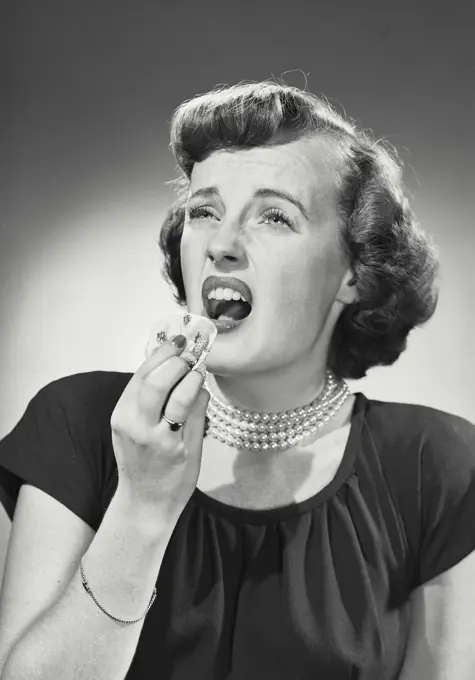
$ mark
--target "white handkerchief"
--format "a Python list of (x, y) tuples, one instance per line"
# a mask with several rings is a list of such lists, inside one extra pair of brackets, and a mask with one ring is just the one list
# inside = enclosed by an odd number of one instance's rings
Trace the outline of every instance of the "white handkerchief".
[(205, 362), (217, 334), (216, 326), (211, 320), (205, 317), (185, 312), (169, 314), (153, 324), (145, 352), (147, 359), (155, 349), (166, 341), (180, 334), (186, 337), (187, 344), (180, 356), (191, 364), (192, 369), (204, 374), (205, 370)]

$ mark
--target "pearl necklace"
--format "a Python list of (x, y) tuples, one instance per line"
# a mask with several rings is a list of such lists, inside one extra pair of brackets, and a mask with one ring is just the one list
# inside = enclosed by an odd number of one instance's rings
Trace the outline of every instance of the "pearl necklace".
[(296, 409), (278, 413), (261, 413), (242, 410), (222, 402), (212, 394), (207, 379), (204, 384), (210, 393), (210, 399), (207, 410), (209, 421), (209, 435), (235, 448), (257, 450), (284, 450), (294, 446), (315, 433), (336, 414), (350, 395), (349, 388), (345, 381), (336, 380), (331, 372), (327, 371), (324, 389), (310, 404)]

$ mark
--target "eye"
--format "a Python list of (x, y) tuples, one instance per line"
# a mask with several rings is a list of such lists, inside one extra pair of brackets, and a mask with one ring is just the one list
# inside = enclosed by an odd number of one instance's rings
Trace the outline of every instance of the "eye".
[(293, 225), (291, 221), (284, 212), (276, 208), (271, 208), (264, 213), (264, 221), (269, 224), (273, 226), (280, 226), (284, 225), (291, 228)]
[(195, 219), (202, 219), (213, 218), (214, 216), (209, 206), (197, 206), (195, 207), (189, 207), (187, 213), (188, 211), (188, 216), (190, 220)]

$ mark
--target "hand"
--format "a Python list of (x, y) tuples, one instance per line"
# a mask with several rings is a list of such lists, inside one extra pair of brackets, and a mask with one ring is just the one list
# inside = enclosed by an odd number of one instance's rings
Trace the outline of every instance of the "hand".
[[(173, 340), (165, 343), (145, 360), (129, 382), (116, 405), (111, 417), (112, 442), (119, 472), (119, 488), (126, 488), (129, 497), (137, 498), (137, 502), (157, 505), (168, 513), (180, 514), (196, 487), (200, 469), (206, 410), (210, 396), (203, 386), (203, 378), (199, 373), (190, 370), (188, 363), (179, 356), (185, 345), (183, 336), (178, 336)], [(177, 431), (173, 431), (162, 415), (173, 421), (185, 424)]]

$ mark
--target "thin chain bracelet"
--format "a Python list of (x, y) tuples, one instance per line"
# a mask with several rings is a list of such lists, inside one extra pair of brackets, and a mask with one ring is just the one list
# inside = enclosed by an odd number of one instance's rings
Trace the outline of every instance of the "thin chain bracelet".
[(83, 559), (81, 559), (80, 566), (80, 571), (82, 584), (87, 593), (89, 594), (97, 606), (108, 616), (112, 619), (120, 623), (127, 624), (132, 624), (138, 622), (144, 618), (147, 614), (151, 607), (155, 599), (157, 594), (156, 587), (155, 587), (150, 601), (148, 606), (146, 610), (139, 618), (131, 620), (126, 620), (118, 618), (114, 616), (105, 609), (98, 601), (91, 589), (86, 578), (84, 571), (83, 563)]

